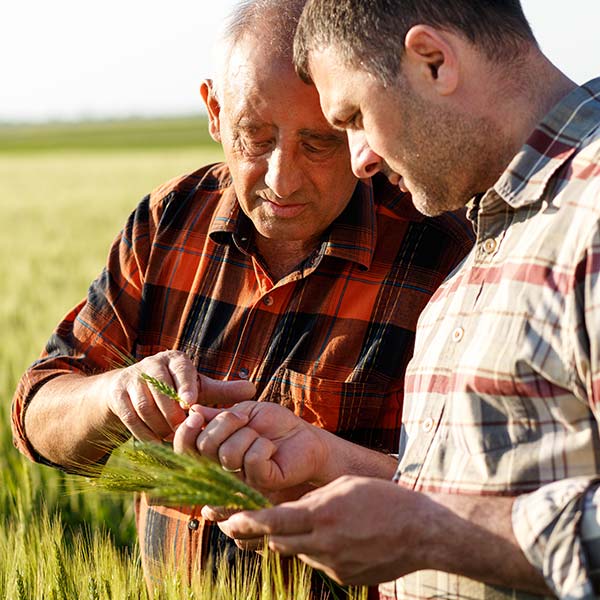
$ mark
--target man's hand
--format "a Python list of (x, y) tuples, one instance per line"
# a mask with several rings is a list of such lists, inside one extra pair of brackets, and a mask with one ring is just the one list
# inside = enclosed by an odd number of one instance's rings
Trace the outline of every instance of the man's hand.
[(171, 398), (163, 394), (143, 379), (140, 373), (145, 373), (174, 388), (184, 403), (190, 405), (200, 402), (204, 404), (230, 404), (253, 397), (255, 390), (253, 384), (247, 381), (218, 381), (199, 375), (193, 363), (183, 352), (171, 350), (156, 354), (130, 366), (110, 372), (108, 376), (106, 395), (108, 408), (135, 437), (144, 441), (171, 440), (177, 427), (186, 417), (186, 412)]
[(241, 542), (269, 535), (269, 548), (283, 555), (297, 555), (308, 564), (323, 571), (339, 583), (367, 585), (390, 581), (416, 571), (431, 569), (460, 575), (490, 584), (511, 587), (542, 595), (551, 595), (542, 575), (525, 558), (514, 536), (511, 516), (514, 497), (501, 497), (417, 492), (380, 479), (356, 477), (343, 477), (325, 486), (307, 494), (298, 500), (260, 511), (235, 513), (223, 523), (230, 535)]
[(209, 521), (216, 522), (218, 526), (225, 535), (234, 539), (235, 544), (242, 550), (248, 550), (257, 551), (263, 549), (264, 545), (264, 536), (258, 536), (254, 538), (247, 537), (244, 539), (235, 539), (230, 530), (228, 524), (228, 520), (231, 516), (240, 511), (237, 509), (233, 509), (221, 507), (203, 506), (201, 513), (203, 518)]
[(343, 477), (328, 485), (307, 494), (299, 500), (256, 512), (238, 512), (223, 523), (230, 535), (243, 543), (247, 539), (254, 540), (268, 534), (270, 548), (283, 555), (297, 555), (310, 565), (323, 571), (339, 583), (371, 585), (394, 579), (401, 575), (424, 567), (422, 539), (428, 524), (420, 519), (424, 505), (430, 502), (426, 496), (405, 490), (391, 482), (378, 479), (350, 477)]
[[(287, 409), (276, 404), (263, 402), (242, 402), (229, 409), (221, 410), (199, 406), (193, 406), (188, 417), (176, 431), (173, 443), (176, 452), (199, 453), (212, 459), (231, 471), (238, 471), (250, 485), (259, 489), (275, 504), (296, 499), (315, 487), (330, 482), (341, 473), (358, 473), (391, 479), (396, 466), (396, 458), (358, 446), (307, 423)], [(217, 507), (203, 507), (202, 514), (205, 519), (216, 521), (223, 532), (234, 539), (240, 548), (255, 549), (263, 542), (263, 532), (239, 539), (229, 525), (231, 511)]]
[(173, 442), (176, 452), (197, 452), (219, 463), (226, 469), (232, 471), (243, 470), (244, 478), (249, 485), (268, 492), (286, 489), (318, 479), (324, 475), (330, 456), (327, 440), (330, 434), (307, 423), (282, 406), (272, 403), (250, 401), (239, 403), (230, 409), (222, 410), (199, 406), (193, 406), (188, 417), (177, 430)]
[[(218, 526), (224, 534), (233, 539), (238, 547), (245, 550), (258, 550), (263, 548), (265, 536), (261, 535), (255, 538), (236, 539), (229, 526), (228, 519), (235, 513), (240, 512), (239, 509), (234, 509), (204, 505), (201, 512), (203, 518), (209, 521), (216, 522)], [(304, 484), (283, 490), (274, 492), (266, 492), (266, 495), (272, 504), (276, 505), (285, 502), (298, 499), (304, 494), (315, 489), (315, 485)]]

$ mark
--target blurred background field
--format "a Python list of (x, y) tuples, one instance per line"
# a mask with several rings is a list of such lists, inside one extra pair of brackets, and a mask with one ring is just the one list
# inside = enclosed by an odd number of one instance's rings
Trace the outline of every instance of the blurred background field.
[(48, 336), (63, 314), (85, 295), (89, 283), (101, 270), (110, 244), (136, 203), (157, 184), (220, 158), (220, 148), (209, 140), (204, 119), (186, 119), (36, 126), (13, 126), (0, 128), (0, 279), (3, 288), (0, 297), (0, 389), (2, 394), (0, 474), (0, 598), (145, 598), (136, 552), (133, 518), (130, 502), (101, 497), (92, 492), (75, 493), (70, 482), (58, 471), (28, 463), (13, 447), (10, 426), (10, 402), (18, 377), (40, 352)]
[[(0, 208), (1, 214), (0, 259), (0, 327), (3, 342), (0, 347), (0, 387), (4, 400), (2, 406), (7, 412), (16, 380), (25, 367), (37, 357), (52, 329), (66, 311), (84, 296), (89, 284), (102, 269), (110, 244), (139, 200), (160, 183), (209, 162), (220, 160), (220, 147), (208, 139), (205, 120), (199, 118), (156, 121), (115, 122), (102, 124), (26, 126), (0, 128)], [(7, 429), (3, 434), (3, 441), (10, 441)]]

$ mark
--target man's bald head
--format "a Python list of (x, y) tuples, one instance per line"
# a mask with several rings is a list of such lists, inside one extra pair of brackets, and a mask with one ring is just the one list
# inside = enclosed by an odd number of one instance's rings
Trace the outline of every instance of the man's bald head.
[(274, 62), (286, 62), (292, 65), (293, 49), (293, 41), (297, 25), (304, 6), (307, 0), (244, 0), (235, 6), (229, 16), (224, 28), (219, 47), (219, 63), (214, 85), (218, 94), (221, 91), (229, 74), (229, 63), (232, 53), (238, 45), (249, 37), (253, 37), (257, 43), (257, 50), (264, 53), (268, 53), (270, 59)]

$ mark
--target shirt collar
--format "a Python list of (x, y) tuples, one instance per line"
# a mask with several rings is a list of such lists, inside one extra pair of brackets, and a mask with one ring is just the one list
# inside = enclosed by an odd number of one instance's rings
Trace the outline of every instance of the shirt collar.
[(347, 206), (331, 225), (325, 246), (323, 250), (323, 255), (335, 257), (357, 263), (366, 270), (370, 267), (371, 262), (375, 248), (376, 236), (376, 226), (375, 205), (372, 185), (370, 180), (359, 180), (353, 194)]
[(495, 191), (510, 205), (515, 208), (536, 202), (541, 198), (549, 182), (558, 169), (568, 160), (587, 137), (600, 126), (600, 77), (575, 89), (559, 102), (544, 118), (494, 186)]
[[(369, 269), (375, 248), (376, 238), (376, 220), (373, 187), (370, 180), (366, 181), (360, 180), (347, 206), (332, 224), (325, 236), (325, 242), (320, 249), (321, 254), (355, 262), (365, 269)], [(223, 176), (220, 180), (222, 184), (222, 194), (209, 229), (210, 239), (221, 244), (234, 243), (241, 249), (248, 251), (251, 245), (253, 228), (251, 221), (241, 210), (230, 178)]]

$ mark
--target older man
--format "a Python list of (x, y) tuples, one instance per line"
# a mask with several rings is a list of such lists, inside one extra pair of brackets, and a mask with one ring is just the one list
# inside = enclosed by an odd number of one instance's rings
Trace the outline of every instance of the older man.
[(236, 538), (271, 532), (273, 547), (285, 553), (296, 553), (340, 579), (354, 582), (397, 581), (382, 588), (383, 597), (496, 598), (548, 594), (571, 598), (593, 597), (600, 588), (600, 488), (599, 481), (600, 318), (600, 79), (578, 87), (541, 54), (517, 0), (412, 0), (309, 0), (299, 27), (295, 55), (301, 74), (316, 84), (325, 116), (334, 127), (348, 132), (355, 174), (372, 175), (386, 164), (403, 177), (398, 183), (412, 192), (416, 205), (427, 215), (469, 204), (478, 242), (468, 258), (437, 292), (419, 320), (414, 358), (408, 368), (398, 484), (350, 477), (319, 489), (301, 500), (261, 513), (235, 515), (226, 526)]
[[(222, 71), (214, 84), (205, 80), (200, 89), (208, 111), (211, 136), (222, 144), (227, 163), (206, 167), (161, 186), (138, 205), (113, 246), (105, 270), (92, 285), (88, 295), (55, 330), (42, 357), (24, 374), (15, 397), (13, 423), (17, 446), (31, 458), (72, 470), (100, 458), (107, 430), (147, 440), (169, 440), (187, 415), (183, 409), (139, 379), (141, 370), (175, 386), (185, 403), (231, 403), (249, 398), (284, 404), (305, 420), (355, 443), (347, 446), (380, 468), (382, 477), (391, 477), (396, 463), (388, 454), (397, 449), (405, 367), (412, 352), (417, 317), (432, 293), (471, 247), (471, 234), (459, 216), (425, 218), (414, 209), (408, 197), (381, 177), (357, 181), (351, 171), (346, 135), (330, 127), (322, 115), (316, 90), (296, 77), (291, 60), (291, 42), (303, 1), (258, 0), (241, 4), (234, 13), (227, 31)], [(217, 534), (204, 527), (197, 506), (171, 509), (142, 502), (137, 514), (145, 567), (166, 560), (173, 550), (178, 564), (192, 568), (201, 545), (215, 548)], [(273, 499), (294, 498), (314, 484), (301, 479)], [(133, 357), (139, 365), (116, 369), (113, 364), (122, 355)], [(224, 466), (237, 469), (222, 456)]]

